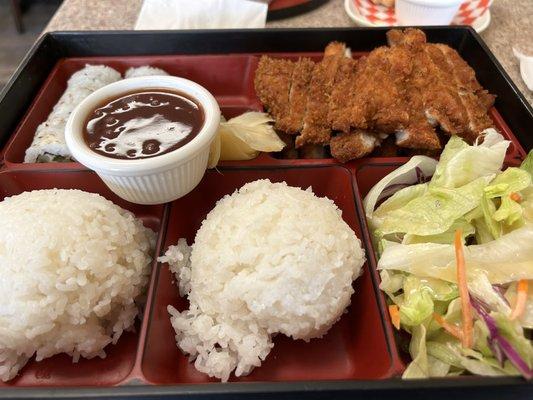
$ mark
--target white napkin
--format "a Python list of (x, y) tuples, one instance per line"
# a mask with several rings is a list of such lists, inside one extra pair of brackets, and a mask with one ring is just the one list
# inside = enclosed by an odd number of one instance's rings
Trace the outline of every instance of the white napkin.
[(518, 58), (520, 66), (520, 71), (522, 78), (526, 84), (526, 85), (530, 91), (533, 91), (533, 56), (528, 56), (522, 53), (517, 49), (513, 48), (514, 55)]
[(135, 26), (136, 30), (173, 29), (200, 29), (233, 28), (265, 28), (269, 1), (233, 0), (144, 0), (142, 7)]

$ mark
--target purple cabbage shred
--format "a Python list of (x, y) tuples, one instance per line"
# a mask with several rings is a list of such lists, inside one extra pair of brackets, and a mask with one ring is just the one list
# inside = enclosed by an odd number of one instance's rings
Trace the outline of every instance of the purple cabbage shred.
[(489, 308), (484, 302), (472, 295), (470, 297), (473, 308), (485, 323), (489, 331), (488, 343), (496, 359), (497, 359), (502, 366), (506, 358), (511, 362), (526, 379), (529, 380), (533, 378), (533, 371), (522, 358), (518, 352), (514, 348), (508, 340), (499, 333), (496, 322), (493, 317), (489, 313)]

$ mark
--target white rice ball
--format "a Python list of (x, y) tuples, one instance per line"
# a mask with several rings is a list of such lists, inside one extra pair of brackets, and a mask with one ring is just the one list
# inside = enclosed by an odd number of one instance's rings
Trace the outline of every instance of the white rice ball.
[(140, 67), (132, 67), (127, 70), (124, 75), (125, 79), (148, 76), (165, 76), (169, 75), (167, 72), (159, 68), (148, 66), (142, 66)]
[(6, 381), (14, 377), (34, 354), (37, 361), (61, 353), (68, 353), (76, 362), (80, 357), (91, 358), (96, 356), (105, 357), (104, 347), (111, 343), (116, 343), (123, 331), (131, 328), (139, 311), (136, 301), (145, 289), (150, 270), (151, 254), (155, 240), (154, 233), (148, 229), (128, 211), (122, 209), (99, 195), (76, 190), (52, 190), (27, 192), (0, 201), (0, 360), (0, 379)]
[(360, 275), (365, 258), (360, 242), (349, 226), (342, 220), (341, 212), (330, 199), (316, 197), (310, 189), (306, 191), (280, 183), (260, 180), (245, 185), (237, 192), (220, 200), (203, 222), (196, 236), (189, 262), (189, 250), (183, 238), (159, 260), (168, 263), (177, 277), (182, 295), (188, 293), (190, 309), (181, 313), (169, 306), (178, 347), (195, 361), (195, 366), (199, 371), (226, 381), (234, 369), (236, 376), (247, 374), (264, 360), (273, 346), (271, 335), (279, 332), (296, 339), (307, 340), (324, 335), (343, 313), (353, 292), (352, 281)]

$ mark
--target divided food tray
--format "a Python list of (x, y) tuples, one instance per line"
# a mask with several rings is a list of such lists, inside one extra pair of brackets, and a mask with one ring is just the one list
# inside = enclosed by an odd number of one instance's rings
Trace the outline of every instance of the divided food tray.
[[(294, 341), (280, 335), (275, 338), (275, 347), (262, 365), (247, 376), (222, 384), (198, 372), (176, 346), (167, 310), (169, 304), (181, 310), (187, 306), (186, 300), (179, 297), (177, 287), (167, 265), (154, 262), (144, 313), (135, 330), (124, 335), (115, 346), (107, 346), (105, 359), (80, 360), (76, 365), (64, 354), (40, 362), (30, 361), (15, 380), (0, 384), (0, 397), (50, 397), (58, 394), (64, 397), (210, 397), (214, 395), (271, 398), (292, 396), (312, 398), (361, 396), (407, 398), (431, 396), (441, 398), (457, 393), (483, 399), (489, 394), (504, 398), (527, 398), (533, 387), (519, 378), (495, 378), (465, 377), (402, 382), (400, 377), (405, 365), (388, 316), (384, 297), (380, 292), (375, 260), (362, 205), (363, 196), (384, 175), (407, 161), (405, 157), (361, 159), (344, 165), (332, 159), (310, 159), (284, 160), (265, 153), (252, 161), (223, 163), (217, 170), (208, 171), (199, 186), (184, 198), (160, 206), (140, 206), (123, 201), (113, 194), (94, 173), (77, 163), (23, 164), (24, 151), (30, 144), (37, 126), (44, 121), (64, 90), (69, 76), (87, 63), (109, 65), (122, 73), (131, 66), (151, 65), (202, 84), (215, 95), (225, 117), (229, 118), (248, 110), (262, 110), (253, 88), (253, 75), (260, 55), (267, 53), (282, 57), (296, 58), (303, 55), (319, 59), (326, 44), (333, 40), (345, 41), (357, 57), (385, 43), (385, 29), (313, 29), (309, 30), (254, 30), (244, 31), (47, 33), (32, 49), (0, 96), (0, 199), (29, 190), (48, 188), (74, 188), (98, 193), (132, 212), (158, 234), (156, 257), (182, 236), (192, 243), (196, 231), (217, 200), (248, 182), (264, 178), (303, 188), (312, 187), (316, 195), (332, 198), (342, 211), (343, 218), (360, 238), (368, 255), (363, 274), (354, 284), (355, 290), (350, 307), (324, 338), (308, 342)], [(424, 28), (429, 41), (446, 43), (455, 48), (474, 69), (482, 86), (498, 96), (491, 115), (497, 127), (512, 143), (505, 160), (510, 163), (520, 160), (533, 146), (533, 111), (473, 30), (465, 27)]]

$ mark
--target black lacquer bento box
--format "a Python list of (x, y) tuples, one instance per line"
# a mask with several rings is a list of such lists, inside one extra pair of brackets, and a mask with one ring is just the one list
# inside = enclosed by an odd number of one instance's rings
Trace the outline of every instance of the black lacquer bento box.
[[(107, 64), (122, 73), (131, 66), (151, 65), (200, 83), (216, 96), (224, 116), (232, 117), (246, 110), (261, 110), (261, 104), (254, 93), (253, 76), (260, 54), (271, 53), (294, 59), (303, 55), (318, 59), (327, 43), (334, 40), (346, 42), (356, 57), (386, 43), (386, 29), (334, 29), (158, 32), (58, 32), (45, 34), (33, 47), (0, 95), (0, 198), (30, 190), (48, 188), (75, 188), (99, 193), (132, 212), (148, 226), (158, 232), (157, 255), (182, 236), (191, 242), (201, 222), (218, 199), (250, 181), (265, 178), (304, 188), (311, 186), (317, 195), (330, 197), (341, 208), (344, 219), (361, 238), (368, 255), (363, 276), (356, 281), (350, 309), (324, 338), (306, 343), (277, 336), (273, 350), (263, 365), (244, 378), (234, 378), (224, 385), (197, 372), (176, 346), (166, 307), (169, 303), (182, 310), (187, 302), (180, 298), (167, 266), (154, 262), (143, 319), (134, 333), (125, 334), (116, 346), (106, 347), (107, 359), (80, 360), (76, 365), (64, 354), (40, 362), (30, 361), (16, 378), (0, 385), (0, 398), (84, 398), (89, 397), (122, 398), (387, 398), (404, 399), (431, 398), (477, 398), (520, 399), (533, 398), (533, 386), (520, 378), (486, 378), (469, 376), (453, 378), (405, 381), (400, 379), (406, 360), (396, 341), (383, 296), (380, 292), (376, 264), (362, 206), (362, 198), (384, 175), (408, 160), (401, 157), (373, 157), (342, 164), (332, 159), (280, 159), (264, 153), (252, 161), (224, 162), (218, 169), (207, 172), (199, 186), (188, 195), (170, 204), (155, 206), (132, 205), (116, 197), (94, 173), (77, 163), (22, 164), (24, 152), (30, 143), (37, 126), (44, 121), (64, 90), (69, 76), (87, 63)], [(429, 42), (445, 43), (456, 49), (475, 71), (480, 84), (498, 97), (490, 114), (501, 133), (513, 142), (505, 161), (516, 164), (533, 146), (533, 110), (476, 33), (469, 27), (424, 27)]]

